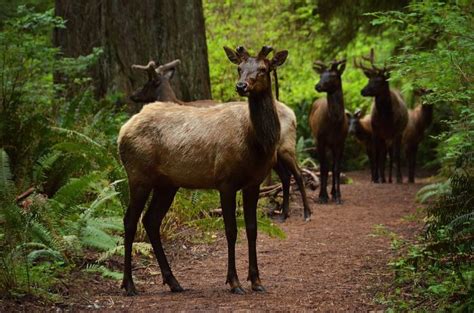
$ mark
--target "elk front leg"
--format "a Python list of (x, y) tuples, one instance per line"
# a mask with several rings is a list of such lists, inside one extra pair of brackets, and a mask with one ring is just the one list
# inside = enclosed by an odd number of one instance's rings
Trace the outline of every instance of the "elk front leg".
[(334, 155), (334, 166), (333, 179), (335, 186), (335, 190), (334, 194), (333, 199), (337, 204), (342, 204), (341, 194), (340, 187), (340, 182), (341, 166), (343, 151), (343, 145), (340, 145), (342, 146), (335, 150)]
[(329, 172), (328, 165), (328, 161), (327, 159), (325, 146), (322, 144), (318, 143), (318, 153), (320, 164), (320, 177), (321, 181), (320, 184), (319, 203), (323, 204), (328, 203), (328, 199), (329, 199), (327, 192), (328, 170)]
[(396, 163), (396, 167), (397, 173), (396, 172), (397, 178), (397, 183), (402, 183), (403, 181), (401, 169), (401, 152), (400, 154), (401, 148), (401, 141), (402, 139), (400, 135), (398, 138), (396, 138), (393, 144), (394, 145), (393, 154)]
[(259, 272), (257, 262), (256, 242), (257, 236), (257, 216), (256, 216), (258, 196), (259, 196), (259, 186), (258, 185), (250, 187), (243, 190), (243, 198), (244, 216), (246, 228), (246, 232), (248, 241), (249, 265), (248, 280), (251, 280), (252, 290), (262, 292), (266, 290), (262, 285), (259, 276)]
[(235, 246), (237, 235), (237, 229), (235, 212), (236, 212), (236, 191), (228, 191), (224, 192), (220, 191), (221, 208), (222, 207), (226, 235), (228, 247), (228, 265), (227, 278), (226, 283), (229, 283), (231, 288), (231, 292), (237, 294), (244, 294), (245, 292), (240, 283), (237, 274), (235, 260)]

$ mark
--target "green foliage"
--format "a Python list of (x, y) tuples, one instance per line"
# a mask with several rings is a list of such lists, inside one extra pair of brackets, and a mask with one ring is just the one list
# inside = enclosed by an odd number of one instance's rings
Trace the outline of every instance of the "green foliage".
[(437, 160), (441, 165), (440, 177), (442, 181), (422, 188), (417, 195), (418, 200), (428, 204), (425, 237), (420, 239), (419, 243), (407, 245), (400, 258), (392, 263), (396, 276), (395, 287), (385, 300), (394, 310), (408, 310), (472, 311), (474, 307), (472, 278), (474, 271), (472, 259), (474, 248), (473, 241), (474, 235), (473, 216), (474, 174), (473, 170), (474, 134), (473, 84), (472, 77), (474, 72), (473, 37), (474, 24), (472, 3), (464, 2), (425, 0), (427, 1), (413, 1), (408, 8), (408, 12), (397, 11), (373, 14), (376, 18), (373, 22), (391, 25), (397, 42), (397, 54), (392, 60), (396, 68), (391, 77), (403, 78), (412, 83), (404, 85), (407, 89), (424, 87), (433, 90), (430, 94), (424, 97), (424, 101), (435, 105), (435, 117), (439, 120), (444, 119), (440, 133), (432, 138), (440, 143), (437, 148)]

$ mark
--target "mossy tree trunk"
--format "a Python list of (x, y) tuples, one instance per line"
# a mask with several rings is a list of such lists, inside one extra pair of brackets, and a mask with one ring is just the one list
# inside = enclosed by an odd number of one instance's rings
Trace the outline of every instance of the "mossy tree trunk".
[(54, 34), (54, 43), (61, 48), (65, 56), (72, 57), (89, 54), (93, 47), (101, 47), (105, 50), (99, 62), (92, 70), (91, 74), (93, 78), (97, 97), (101, 97), (108, 93), (121, 92), (127, 96), (147, 79), (144, 73), (131, 70), (131, 64), (145, 64), (152, 59), (162, 64), (178, 58), (182, 61), (173, 80), (173, 84), (177, 95), (184, 100), (207, 99), (211, 98), (205, 27), (201, 0), (142, 0), (138, 1), (118, 0), (87, 0), (81, 1), (55, 0), (56, 15), (63, 17), (66, 21), (67, 29), (57, 29)]

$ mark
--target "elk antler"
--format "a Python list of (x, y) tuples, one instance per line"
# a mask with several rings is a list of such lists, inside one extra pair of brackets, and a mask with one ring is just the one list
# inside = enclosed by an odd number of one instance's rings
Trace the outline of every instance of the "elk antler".
[(346, 59), (345, 58), (339, 61), (335, 60), (334, 59), (331, 63), (330, 61), (331, 66), (330, 69), (332, 70), (336, 70), (339, 65), (346, 63)]
[(273, 52), (273, 48), (270, 46), (263, 46), (258, 54), (257, 58), (260, 59), (265, 58), (272, 50)]
[(170, 69), (174, 68), (179, 65), (181, 61), (179, 59), (175, 59), (177, 60), (174, 60), (165, 64), (161, 65), (157, 68), (155, 69), (156, 73), (161, 74)]
[(157, 73), (155, 71), (156, 67), (156, 63), (154, 61), (150, 61), (147, 65), (135, 65), (137, 64), (132, 65), (132, 69), (146, 70), (144, 71), (146, 71), (148, 75), (148, 79), (150, 80), (155, 77)]
[(313, 64), (313, 68), (316, 72), (320, 73), (324, 72), (327, 68), (326, 64), (323, 62), (319, 60), (315, 60)]
[(236, 53), (237, 52), (241, 59), (245, 60), (249, 58), (249, 54), (247, 50), (242, 46), (238, 46), (236, 49)]

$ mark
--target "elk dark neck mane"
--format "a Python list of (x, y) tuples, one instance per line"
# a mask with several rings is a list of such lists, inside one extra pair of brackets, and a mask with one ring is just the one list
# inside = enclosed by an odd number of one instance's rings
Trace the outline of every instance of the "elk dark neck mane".
[(174, 102), (179, 104), (182, 105), (184, 104), (181, 100), (177, 99), (176, 95), (169, 82), (170, 81), (164, 81), (166, 82), (161, 82), (156, 91), (158, 96), (157, 97), (156, 101), (165, 101)]
[(327, 96), (327, 100), (329, 117), (333, 120), (336, 121), (344, 121), (345, 110), (344, 107), (344, 101), (343, 97), (342, 86), (335, 91), (330, 93), (328, 91)]
[(382, 117), (390, 117), (392, 113), (392, 99), (388, 83), (386, 85), (380, 93), (376, 96), (375, 97), (375, 105), (377, 110)]
[(260, 93), (251, 93), (248, 98), (250, 115), (251, 122), (256, 135), (256, 139), (262, 148), (262, 152), (266, 154), (274, 150), (280, 138), (280, 121), (275, 106), (273, 96), (270, 89)]

